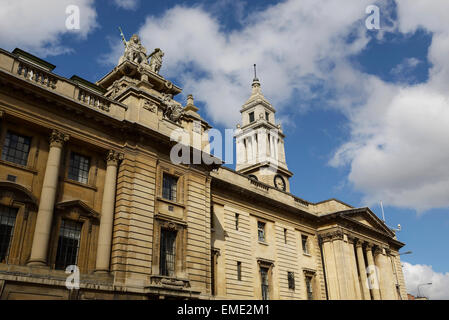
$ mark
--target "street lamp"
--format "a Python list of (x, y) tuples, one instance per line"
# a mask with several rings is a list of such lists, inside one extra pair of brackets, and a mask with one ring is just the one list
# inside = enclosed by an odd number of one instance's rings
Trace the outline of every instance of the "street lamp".
[(430, 285), (432, 285), (432, 282), (428, 282), (430, 283), (426, 283), (420, 284), (417, 286), (418, 290), (418, 298), (421, 298), (420, 289), (421, 286)]

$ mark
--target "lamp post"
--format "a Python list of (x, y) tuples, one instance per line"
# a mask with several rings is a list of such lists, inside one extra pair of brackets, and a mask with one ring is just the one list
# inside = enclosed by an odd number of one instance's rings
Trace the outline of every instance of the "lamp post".
[(427, 283), (420, 284), (417, 286), (418, 292), (418, 298), (421, 298), (420, 289), (421, 286), (430, 285), (432, 285), (432, 282)]

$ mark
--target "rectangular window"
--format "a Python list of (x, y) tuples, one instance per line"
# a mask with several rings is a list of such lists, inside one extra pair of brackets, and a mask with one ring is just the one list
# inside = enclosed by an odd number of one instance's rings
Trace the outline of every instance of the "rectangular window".
[(261, 282), (262, 300), (268, 300), (269, 298), (269, 290), (268, 273), (269, 269), (264, 267), (260, 267)]
[(214, 229), (214, 209), (212, 205), (210, 208), (210, 228), (213, 229)]
[(237, 280), (240, 281), (242, 280), (242, 265), (240, 261), (237, 261)]
[(265, 115), (266, 121), (269, 121), (269, 112), (265, 112)]
[(307, 275), (305, 279), (306, 281), (307, 299), (309, 300), (313, 300), (313, 290), (312, 281), (312, 277), (308, 276)]
[(295, 288), (295, 283), (294, 272), (288, 272), (288, 288), (294, 290)]
[(284, 228), (284, 243), (287, 244), (287, 230), (288, 229)]
[(265, 242), (265, 223), (263, 222), (258, 221), (258, 240), (262, 242)]
[(255, 119), (254, 112), (250, 112), (252, 113), (249, 113), (249, 122), (251, 123), (255, 121)]
[(160, 274), (166, 276), (175, 276), (175, 249), (176, 235), (176, 231), (172, 231), (164, 229), (161, 229), (160, 248)]
[(302, 244), (303, 253), (308, 254), (309, 254), (308, 245), (308, 237), (303, 235), (301, 236)]
[(82, 223), (70, 220), (63, 219), (61, 222), (61, 227), (60, 227), (58, 243), (55, 265), (55, 269), (65, 270), (66, 267), (70, 265), (75, 265), (77, 264), (79, 248), (80, 248), (80, 241), (81, 235)]
[(90, 166), (90, 159), (79, 154), (72, 152), (71, 151), (70, 159), (68, 175), (68, 178), (75, 181), (86, 184), (88, 183), (89, 170)]
[(178, 178), (164, 173), (163, 176), (163, 180), (162, 197), (165, 199), (177, 202), (177, 186)]
[(18, 209), (1, 205), (0, 206), (0, 263), (6, 263), (9, 255), (9, 251), (14, 230), (15, 223)]
[(239, 230), (239, 215), (237, 212), (235, 215), (235, 229), (238, 230)]
[(31, 138), (24, 136), (8, 131), (7, 130), (5, 141), (2, 152), (2, 160), (9, 161), (21, 165), (26, 166), (27, 164), (28, 156), (30, 149), (31, 142)]

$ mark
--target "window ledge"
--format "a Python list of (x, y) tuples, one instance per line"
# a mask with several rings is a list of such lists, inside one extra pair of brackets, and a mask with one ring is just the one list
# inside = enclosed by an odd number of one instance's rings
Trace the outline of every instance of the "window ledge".
[(23, 171), (27, 171), (33, 174), (37, 174), (38, 172), (37, 170), (31, 167), (27, 166), (25, 166), (11, 162), (4, 160), (0, 159), (0, 164), (1, 164), (15, 168), (25, 170)]
[(262, 241), (258, 240), (258, 243), (266, 246), (270, 246), (269, 245), (266, 241)]
[(159, 201), (167, 203), (173, 205), (178, 206), (184, 208), (185, 208), (185, 205), (181, 203), (166, 199), (159, 196), (157, 198), (158, 202)]
[(97, 191), (97, 187), (95, 187), (95, 186), (83, 183), (73, 180), (66, 178), (64, 178), (64, 182), (76, 185), (87, 188), (91, 189), (95, 191)]
[(303, 251), (303, 255), (308, 257), (312, 257), (313, 256), (309, 253), (304, 253)]

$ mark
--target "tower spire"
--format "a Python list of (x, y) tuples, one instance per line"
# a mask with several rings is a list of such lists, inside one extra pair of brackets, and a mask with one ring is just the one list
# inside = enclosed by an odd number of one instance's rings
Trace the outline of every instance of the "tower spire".
[(253, 65), (254, 69), (254, 78), (252, 84), (253, 90), (252, 95), (259, 94), (261, 94), (260, 87), (260, 83), (258, 77), (257, 79), (257, 75), (256, 64)]

